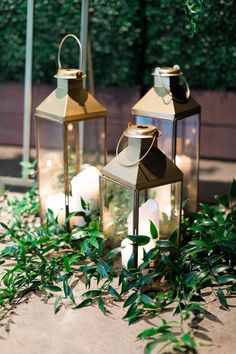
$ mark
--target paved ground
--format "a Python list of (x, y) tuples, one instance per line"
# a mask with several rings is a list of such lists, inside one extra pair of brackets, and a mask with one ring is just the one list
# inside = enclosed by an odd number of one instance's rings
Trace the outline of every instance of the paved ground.
[[(144, 350), (145, 342), (136, 340), (136, 335), (146, 328), (152, 327), (158, 324), (158, 319), (153, 319), (139, 322), (130, 326), (122, 318), (124, 312), (119, 304), (111, 307), (111, 312), (106, 318), (97, 307), (88, 307), (74, 311), (69, 305), (62, 309), (55, 315), (53, 312), (53, 300), (51, 298), (46, 304), (39, 295), (32, 295), (28, 302), (23, 303), (17, 307), (15, 311), (4, 323), (8, 323), (7, 327), (2, 326), (0, 330), (0, 352), (7, 354), (110, 354), (143, 354)], [(217, 302), (213, 302), (210, 298), (206, 308), (215, 315), (210, 316), (202, 322), (197, 334), (200, 342), (204, 337), (211, 346), (199, 349), (199, 354), (231, 354), (235, 353), (236, 343), (235, 330), (236, 332), (236, 299), (230, 299), (232, 306), (229, 312), (220, 309)], [(171, 312), (165, 314), (165, 318), (170, 319), (174, 319)], [(80, 292), (85, 291), (80, 288)], [(158, 353), (157, 349), (154, 353)]]

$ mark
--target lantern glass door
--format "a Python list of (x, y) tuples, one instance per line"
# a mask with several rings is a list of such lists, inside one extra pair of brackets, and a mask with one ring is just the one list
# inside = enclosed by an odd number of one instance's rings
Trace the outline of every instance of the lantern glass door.
[(38, 154), (39, 188), (39, 193), (41, 209), (41, 218), (45, 219), (46, 209), (50, 208), (57, 216), (61, 209), (65, 209), (64, 180), (64, 147), (63, 124), (58, 122), (48, 120), (37, 117), (36, 121)]

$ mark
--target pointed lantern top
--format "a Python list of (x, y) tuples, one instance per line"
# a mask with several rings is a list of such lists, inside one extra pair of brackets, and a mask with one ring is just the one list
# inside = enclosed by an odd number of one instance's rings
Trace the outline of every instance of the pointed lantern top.
[(82, 48), (79, 40), (75, 35), (69, 34), (63, 38), (60, 44), (58, 54), (58, 70), (55, 76), (57, 79), (57, 87), (36, 109), (35, 114), (40, 117), (54, 120), (62, 122), (70, 122), (102, 117), (106, 116), (107, 112), (105, 108), (88, 92), (84, 88), (84, 79), (86, 76), (81, 69), (68, 69), (61, 68), (60, 54), (63, 42), (69, 37), (75, 38), (80, 47), (80, 68), (82, 64)]
[[(160, 132), (154, 126), (146, 125), (137, 125), (129, 124), (128, 128), (122, 135), (118, 143), (116, 157), (111, 160), (102, 170), (102, 174), (107, 177), (132, 189), (141, 190), (155, 187), (175, 182), (182, 181), (183, 175), (179, 168), (162, 152), (156, 146), (158, 136), (160, 136)], [(119, 145), (123, 136), (128, 137), (128, 146), (118, 154)]]
[[(149, 90), (132, 108), (132, 114), (138, 116), (143, 116), (153, 118), (158, 118), (174, 120), (175, 119), (180, 119), (191, 115), (200, 113), (200, 105), (191, 97), (188, 85), (178, 65), (173, 66), (175, 67), (156, 68), (153, 74), (154, 76), (154, 87)], [(179, 80), (181, 76), (185, 84), (185, 89), (179, 85)]]

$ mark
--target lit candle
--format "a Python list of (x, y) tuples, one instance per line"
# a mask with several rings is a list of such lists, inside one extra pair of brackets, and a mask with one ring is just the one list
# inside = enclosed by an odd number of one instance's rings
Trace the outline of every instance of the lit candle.
[(180, 169), (183, 173), (185, 177), (189, 175), (192, 167), (192, 163), (191, 158), (185, 155), (176, 155), (176, 164)]
[[(150, 236), (150, 241), (146, 245), (138, 247), (138, 267), (142, 262), (144, 254), (144, 249), (146, 253), (147, 252), (156, 246), (156, 242), (154, 240), (151, 236), (150, 229), (150, 221), (152, 221), (156, 228), (159, 233), (159, 204), (154, 199), (150, 199), (140, 206), (139, 211), (139, 224), (138, 231), (139, 235)], [(124, 239), (121, 244), (121, 248), (122, 264), (123, 266), (127, 267), (128, 260), (133, 252), (133, 247), (132, 242), (128, 239)], [(127, 219), (128, 225), (128, 234), (131, 235), (133, 234), (133, 212), (131, 212)]]
[[(72, 191), (72, 195), (74, 206), (76, 211), (84, 211), (81, 204), (81, 197), (85, 202), (87, 204), (89, 204), (91, 209), (95, 209), (98, 207), (99, 185), (99, 180), (100, 172), (97, 168), (93, 166), (89, 166), (72, 179), (71, 183)], [(84, 226), (85, 223), (83, 217), (76, 217), (75, 224), (79, 226)]]
[[(63, 225), (65, 222), (66, 217), (65, 210), (65, 194), (63, 193), (56, 193), (58, 194), (54, 194), (47, 197), (46, 202), (46, 209), (51, 209), (53, 213), (55, 218), (57, 217), (58, 219), (58, 223), (59, 225)], [(73, 201), (71, 197), (69, 197), (69, 204), (70, 212), (73, 212), (74, 210), (74, 205)], [(71, 218), (70, 222), (70, 226), (73, 226), (74, 222), (73, 218)]]

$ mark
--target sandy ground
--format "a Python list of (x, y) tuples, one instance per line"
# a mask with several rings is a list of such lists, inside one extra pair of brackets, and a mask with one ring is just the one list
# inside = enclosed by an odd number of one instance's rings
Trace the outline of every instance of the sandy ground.
[[(111, 312), (107, 317), (103, 315), (97, 306), (74, 310), (69, 303), (65, 304), (61, 310), (55, 315), (53, 311), (54, 298), (50, 298), (47, 302), (38, 294), (34, 294), (29, 297), (29, 300), (18, 305), (14, 312), (1, 323), (5, 324), (0, 327), (0, 353), (13, 354), (104, 354), (131, 354), (135, 353), (140, 354), (144, 353), (145, 342), (136, 340), (136, 335), (143, 330), (158, 324), (159, 319), (142, 320), (130, 326), (121, 318), (125, 313), (119, 302), (109, 308)], [(199, 353), (205, 354), (209, 353), (220, 354), (232, 354), (236, 352), (236, 338), (235, 334), (236, 328), (236, 298), (229, 299), (231, 307), (229, 311), (221, 310), (218, 303), (209, 298), (206, 307), (213, 315), (203, 320), (200, 324), (197, 336), (208, 339), (205, 343), (212, 344), (212, 347), (200, 348)], [(85, 291), (82, 284), (78, 286), (76, 293), (80, 293)], [(172, 319), (172, 310), (164, 315), (166, 319)], [(157, 349), (154, 353), (158, 353)]]

